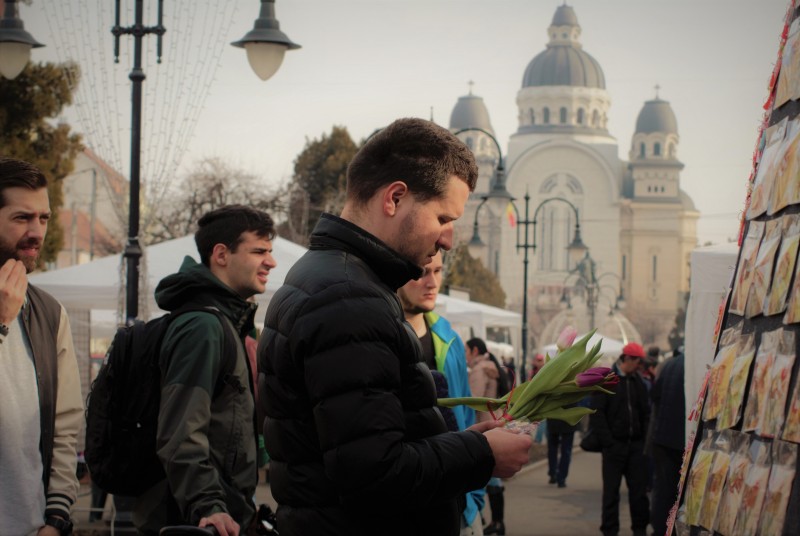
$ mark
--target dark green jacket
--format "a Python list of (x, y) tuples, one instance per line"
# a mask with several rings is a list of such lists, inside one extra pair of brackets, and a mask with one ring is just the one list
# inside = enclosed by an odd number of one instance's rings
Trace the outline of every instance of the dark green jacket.
[[(156, 301), (163, 310), (172, 311), (186, 305), (216, 307), (230, 322), (225, 328), (212, 313), (197, 312), (185, 313), (171, 323), (161, 347), (162, 386), (157, 443), (158, 454), (168, 477), (138, 498), (134, 520), (142, 532), (156, 532), (166, 524), (197, 524), (201, 518), (217, 512), (228, 512), (240, 525), (247, 526), (255, 513), (253, 498), (257, 481), (256, 437), (254, 431), (254, 404), (248, 363), (243, 342), (244, 336), (252, 329), (256, 305), (246, 301), (216, 278), (205, 266), (186, 256), (179, 272), (162, 279), (156, 290)], [(237, 333), (237, 354), (233, 374), (218, 381), (227, 361), (223, 357), (224, 329), (235, 329)]]

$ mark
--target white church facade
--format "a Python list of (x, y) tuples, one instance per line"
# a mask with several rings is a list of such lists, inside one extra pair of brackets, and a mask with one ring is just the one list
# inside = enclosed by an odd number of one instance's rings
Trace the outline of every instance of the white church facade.
[[(608, 113), (611, 103), (601, 65), (580, 46), (581, 28), (571, 5), (558, 6), (549, 29), (547, 48), (532, 59), (523, 73), (522, 86), (517, 94), (518, 128), (511, 136), (501, 163), (487, 109), (481, 97), (471, 94), (459, 98), (451, 114), (449, 127), (474, 150), (482, 175), (460, 224), (459, 236), (469, 241), (475, 221), (484, 247), (481, 260), (498, 276), (511, 309), (521, 309), (523, 288), (523, 252), (516, 247), (527, 227), (529, 248), (528, 311), (530, 329), (535, 347), (554, 342), (542, 339), (544, 328), (564, 307), (586, 299), (586, 283), (595, 285), (595, 327), (602, 323), (602, 314), (613, 310), (620, 288), (625, 299), (625, 314), (635, 323), (644, 344), (665, 344), (678, 309), (684, 307), (689, 287), (689, 254), (697, 243), (696, 224), (699, 214), (687, 194), (680, 187), (679, 137), (676, 117), (668, 102), (657, 97), (644, 103), (625, 160), (620, 158), (618, 142), (609, 132)], [(580, 226), (580, 235), (594, 263), (594, 276), (578, 274), (566, 248), (575, 238), (576, 219)], [(497, 200), (483, 204), (475, 217), (483, 196), (496, 185), (495, 177), (499, 162), (504, 173), (505, 187), (513, 197), (519, 214), (509, 215), (507, 203)], [(511, 219), (524, 220), (525, 194), (530, 196), (529, 221), (536, 220), (534, 236), (533, 225), (512, 225)], [(590, 316), (586, 315), (579, 329), (588, 330)]]

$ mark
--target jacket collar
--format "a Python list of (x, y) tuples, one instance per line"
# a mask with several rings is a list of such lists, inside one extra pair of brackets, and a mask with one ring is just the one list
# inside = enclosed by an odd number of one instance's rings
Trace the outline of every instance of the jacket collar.
[(406, 284), (409, 280), (416, 279), (422, 276), (423, 272), (422, 268), (405, 259), (381, 240), (354, 224), (348, 221), (328, 213), (323, 213), (311, 236), (309, 249), (315, 250), (338, 249), (355, 255), (367, 263), (370, 267), (384, 283), (394, 291)]

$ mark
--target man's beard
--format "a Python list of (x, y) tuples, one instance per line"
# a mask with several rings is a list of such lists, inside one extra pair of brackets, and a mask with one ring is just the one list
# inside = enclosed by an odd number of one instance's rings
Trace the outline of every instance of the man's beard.
[(25, 265), (27, 274), (33, 272), (36, 268), (39, 256), (20, 258), (18, 250), (33, 246), (41, 248), (42, 244), (41, 241), (34, 239), (23, 239), (13, 248), (9, 248), (7, 244), (0, 239), (0, 265), (5, 264), (6, 261), (10, 259), (20, 260)]

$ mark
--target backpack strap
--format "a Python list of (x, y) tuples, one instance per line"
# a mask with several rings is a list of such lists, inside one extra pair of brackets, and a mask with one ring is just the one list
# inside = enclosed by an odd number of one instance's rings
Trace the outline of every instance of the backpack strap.
[[(222, 366), (215, 385), (214, 391), (212, 395), (212, 400), (216, 399), (222, 392), (226, 386), (230, 386), (242, 393), (246, 388), (234, 374), (236, 362), (238, 355), (238, 347), (237, 343), (238, 335), (234, 333), (234, 328), (232, 324), (218, 308), (213, 306), (187, 306), (176, 309), (170, 313), (170, 323), (183, 314), (191, 312), (203, 312), (210, 313), (217, 317), (223, 327)], [(248, 362), (245, 348), (245, 361)]]

